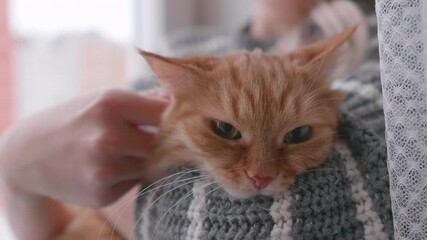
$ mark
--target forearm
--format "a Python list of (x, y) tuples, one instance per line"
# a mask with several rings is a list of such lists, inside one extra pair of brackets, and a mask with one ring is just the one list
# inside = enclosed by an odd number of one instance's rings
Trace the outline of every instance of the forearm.
[(44, 240), (52, 238), (63, 231), (72, 217), (72, 215), (65, 205), (57, 201), (43, 197), (37, 196), (31, 196), (11, 189), (7, 186), (3, 185), (2, 189), (3, 196), (5, 201), (5, 205), (8, 217), (17, 239), (22, 240), (30, 239), (35, 240)]
[[(151, 146), (153, 135), (136, 129), (135, 124), (148, 125), (159, 124), (161, 113), (169, 102), (140, 95), (130, 91), (117, 89), (79, 98), (20, 121), (3, 133), (0, 139), (0, 193), (5, 199), (6, 208), (12, 227), (20, 239), (45, 240), (64, 232), (68, 233), (75, 230), (75, 222), (81, 218), (79, 212), (66, 204), (71, 203), (83, 206), (103, 207), (115, 201), (134, 185), (146, 170), (145, 159), (148, 146)], [(93, 211), (98, 215), (99, 211)], [(142, 113), (137, 111), (143, 109)]]

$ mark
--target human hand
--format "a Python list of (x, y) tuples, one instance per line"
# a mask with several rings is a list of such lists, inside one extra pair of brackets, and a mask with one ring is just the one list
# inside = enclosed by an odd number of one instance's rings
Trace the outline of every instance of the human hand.
[(147, 167), (154, 159), (147, 159), (147, 152), (152, 146), (153, 134), (138, 130), (137, 125), (155, 125), (159, 123), (161, 114), (169, 102), (166, 98), (154, 93), (139, 94), (124, 90), (108, 90), (99, 95), (83, 97), (37, 114), (16, 124), (6, 131), (0, 143), (0, 177), (4, 184), (10, 189), (29, 196), (44, 196), (64, 202), (93, 207), (102, 207), (115, 201), (144, 177)]

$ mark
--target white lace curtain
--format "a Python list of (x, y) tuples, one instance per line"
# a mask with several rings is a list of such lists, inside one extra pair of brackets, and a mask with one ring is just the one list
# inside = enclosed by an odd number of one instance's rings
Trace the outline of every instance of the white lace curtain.
[(384, 102), (384, 109), (386, 120), (386, 133), (388, 153), (388, 168), (389, 172), (395, 234), (395, 239), (427, 240), (427, 78), (425, 73), (427, 60), (427, 0), (376, 0), (376, 9), (378, 21), (378, 35), (380, 50), (381, 76), (383, 88)]

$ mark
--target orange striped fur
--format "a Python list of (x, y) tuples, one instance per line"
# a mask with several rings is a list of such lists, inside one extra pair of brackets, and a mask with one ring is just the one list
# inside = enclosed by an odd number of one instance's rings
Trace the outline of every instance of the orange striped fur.
[[(335, 50), (350, 37), (357, 27), (353, 27), (339, 34), (314, 44), (287, 54), (275, 53), (265, 53), (260, 50), (248, 51), (238, 51), (218, 57), (210, 56), (202, 56), (182, 58), (169, 58), (142, 51), (141, 52), (166, 90), (172, 95), (172, 102), (163, 116), (154, 153), (164, 163), (190, 163), (198, 165), (212, 176), (232, 195), (239, 197), (248, 197), (256, 194), (277, 195), (292, 182), (296, 175), (307, 169), (317, 166), (325, 159), (332, 145), (338, 121), (338, 107), (342, 97), (341, 93), (330, 88), (331, 81), (329, 75), (334, 66)], [(211, 120), (218, 120), (231, 124), (241, 132), (242, 140), (229, 140), (221, 138), (214, 133), (211, 126)], [(310, 126), (312, 135), (307, 141), (296, 144), (284, 144), (284, 137), (289, 131), (302, 126)], [(273, 181), (265, 188), (260, 190), (254, 187), (251, 180), (248, 176), (248, 172), (264, 177), (274, 177)]]

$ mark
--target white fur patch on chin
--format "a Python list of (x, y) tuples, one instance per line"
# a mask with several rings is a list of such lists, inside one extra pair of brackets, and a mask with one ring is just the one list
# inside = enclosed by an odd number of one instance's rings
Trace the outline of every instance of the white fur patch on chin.
[(288, 188), (290, 184), (287, 183), (280, 179), (284, 178), (283, 177), (283, 173), (280, 173), (276, 178), (276, 179), (271, 182), (265, 189), (261, 190), (261, 194), (264, 195), (274, 197), (272, 198), (277, 197), (283, 194)]
[(258, 190), (254, 188), (248, 187), (248, 183), (244, 183), (239, 186), (231, 186), (231, 184), (228, 184), (226, 180), (217, 176), (216, 177), (213, 173), (208, 170), (207, 170), (215, 181), (219, 183), (224, 190), (233, 198), (237, 199), (242, 198), (249, 198), (259, 194)]
[[(243, 178), (243, 183), (238, 186), (233, 186), (227, 183), (227, 179), (218, 176), (214, 174), (213, 168), (208, 164), (206, 164), (207, 160), (201, 159), (199, 167), (209, 174), (211, 178), (218, 182), (221, 186), (232, 198), (237, 199), (245, 199), (253, 197), (257, 195), (260, 195), (274, 197), (281, 195), (288, 187), (288, 185), (284, 186), (284, 183), (276, 179), (270, 183), (270, 185), (264, 189), (260, 190), (256, 189), (248, 179), (246, 182)], [(276, 177), (281, 179), (281, 176)]]
[(225, 191), (231, 196), (235, 198), (249, 198), (253, 197), (257, 195), (267, 196), (275, 198), (283, 194), (288, 188), (290, 184), (286, 184), (283, 182), (276, 180), (274, 180), (270, 185), (265, 188), (266, 189), (259, 190), (253, 187), (249, 187), (246, 185), (247, 186), (241, 188), (237, 188), (225, 185), (220, 182)]
[(258, 194), (260, 193), (257, 191), (249, 191), (241, 189), (231, 188), (233, 187), (226, 186), (223, 184), (221, 184), (224, 190), (233, 198), (237, 199), (241, 199), (250, 198)]

